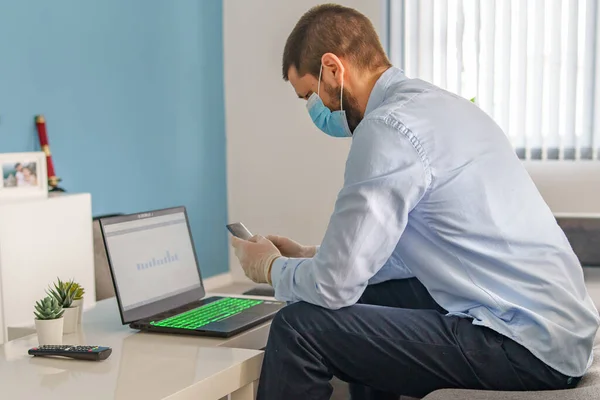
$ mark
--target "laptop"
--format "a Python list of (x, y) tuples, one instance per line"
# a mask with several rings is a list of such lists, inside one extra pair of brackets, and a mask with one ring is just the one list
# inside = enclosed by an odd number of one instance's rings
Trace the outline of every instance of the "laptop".
[(269, 320), (286, 304), (271, 300), (230, 297), (205, 297), (205, 293), (185, 207), (175, 207), (161, 210), (103, 218), (99, 221), (122, 323), (141, 331), (220, 337), (229, 337)]

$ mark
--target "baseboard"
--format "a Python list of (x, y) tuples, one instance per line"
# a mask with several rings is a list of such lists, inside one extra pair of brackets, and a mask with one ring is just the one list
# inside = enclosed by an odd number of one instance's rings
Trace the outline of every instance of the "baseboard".
[(37, 333), (36, 332), (35, 328), (31, 327), (7, 327), (7, 341), (11, 341), (17, 339), (33, 334)]
[(231, 273), (227, 272), (228, 273), (219, 274), (203, 280), (204, 287), (206, 291), (213, 291), (219, 288), (229, 285), (233, 283), (233, 277)]

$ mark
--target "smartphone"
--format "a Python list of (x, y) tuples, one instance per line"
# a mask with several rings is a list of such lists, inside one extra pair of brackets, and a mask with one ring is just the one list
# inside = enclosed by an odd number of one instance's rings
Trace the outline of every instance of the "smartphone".
[(242, 223), (238, 222), (226, 225), (227, 228), (232, 235), (244, 240), (249, 240), (253, 235)]

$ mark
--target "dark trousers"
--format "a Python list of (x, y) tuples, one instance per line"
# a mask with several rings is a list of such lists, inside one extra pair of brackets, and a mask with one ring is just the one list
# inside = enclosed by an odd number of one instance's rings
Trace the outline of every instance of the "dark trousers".
[(267, 346), (258, 391), (258, 400), (288, 400), (329, 399), (332, 391), (330, 380), (334, 376), (349, 383), (352, 399), (397, 399), (401, 395), (420, 397), (440, 388), (460, 388), (515, 391), (563, 389), (576, 386), (579, 379), (567, 377), (549, 367), (516, 342), (485, 327), (473, 325), (470, 319), (450, 316), (435, 302), (418, 279), (405, 279), (368, 286), (358, 304), (338, 310), (330, 310), (301, 302), (287, 306), (278, 313), (273, 321)]

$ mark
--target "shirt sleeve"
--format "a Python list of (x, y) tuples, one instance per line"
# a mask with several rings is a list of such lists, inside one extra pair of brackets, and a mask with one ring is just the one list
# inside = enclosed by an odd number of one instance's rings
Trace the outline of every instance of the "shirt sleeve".
[(343, 187), (339, 193), (322, 244), (313, 258), (278, 258), (272, 265), (271, 276), (277, 299), (290, 302), (303, 301), (331, 309), (336, 309), (355, 304), (362, 294), (369, 281), (381, 268), (392, 254), (407, 224), (408, 215), (425, 193), (431, 181), (429, 167), (421, 145), (411, 131), (396, 121), (385, 119), (363, 120), (354, 133), (353, 141), (347, 161)]

